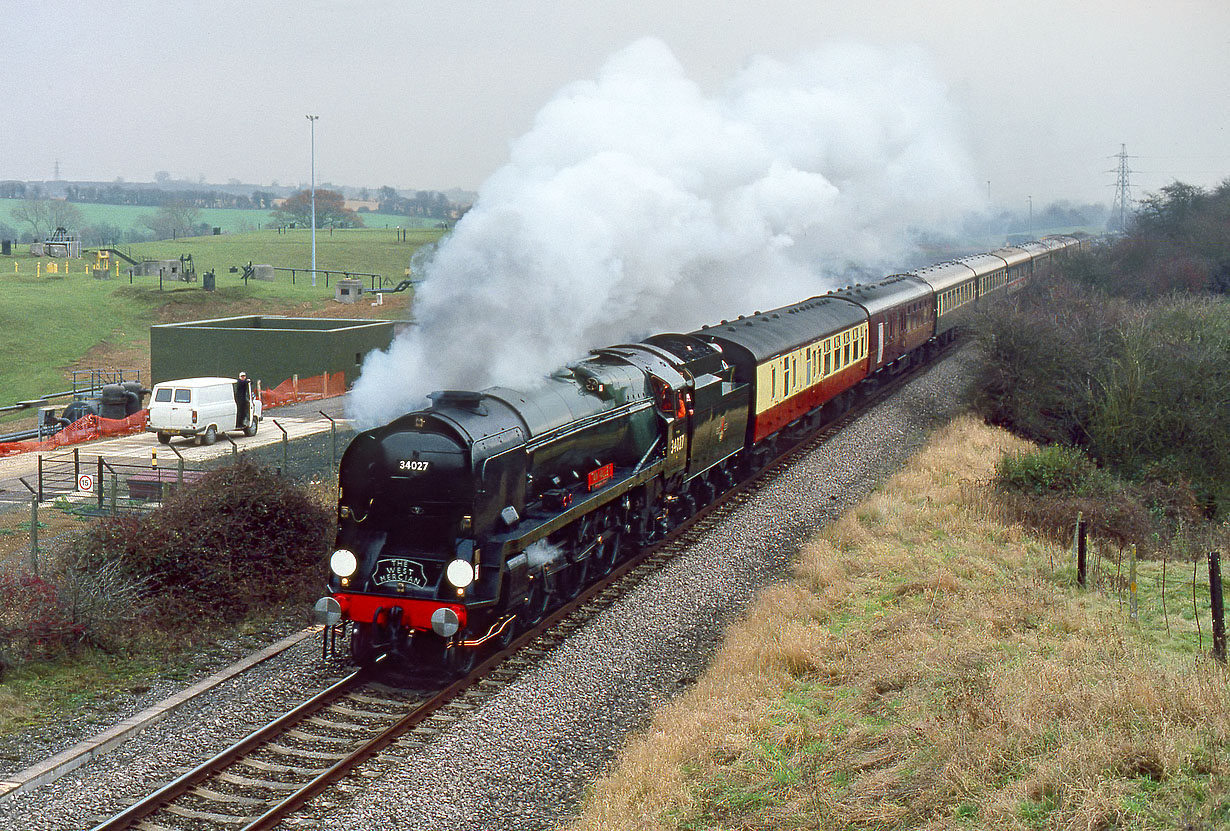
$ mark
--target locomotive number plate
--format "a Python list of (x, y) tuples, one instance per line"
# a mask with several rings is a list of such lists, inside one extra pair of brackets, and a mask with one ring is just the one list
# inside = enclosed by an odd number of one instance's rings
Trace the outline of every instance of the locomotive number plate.
[(372, 578), (374, 584), (381, 585), (392, 583), (402, 583), (419, 587), (426, 587), (427, 583), (425, 570), (423, 564), (417, 561), (399, 558), (378, 560)]
[(428, 471), (431, 465), (431, 461), (419, 460), (400, 460), (398, 463), (398, 469), (405, 472), (420, 473)]

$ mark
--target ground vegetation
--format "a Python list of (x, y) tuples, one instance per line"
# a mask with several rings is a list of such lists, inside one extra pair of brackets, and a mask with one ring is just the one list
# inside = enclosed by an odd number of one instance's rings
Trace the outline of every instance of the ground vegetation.
[(65, 684), (96, 697), (172, 670), (214, 640), (287, 617), (300, 626), (306, 623), (306, 610), (317, 595), (332, 527), (335, 492), (317, 484), (292, 482), (266, 468), (243, 461), (217, 469), (168, 498), (159, 509), (145, 513), (123, 513), (72, 526), (40, 552), (37, 574), (18, 555), (0, 567), (0, 690), (0, 705), (7, 695), (12, 712), (0, 712), (0, 733), (55, 716), (64, 703), (54, 689)]
[(1193, 605), (1191, 562), (1170, 564), (1168, 593), (1163, 561), (1140, 564), (1137, 615), (1130, 616), (1114, 560), (1104, 558), (1090, 590), (1077, 587), (1070, 551), (1018, 524), (988, 489), (1000, 460), (1029, 452), (1025, 441), (966, 416), (947, 427), (898, 475), (804, 546), (790, 580), (765, 590), (696, 684), (657, 714), (646, 732), (629, 743), (611, 773), (596, 784), (571, 829), (912, 829), (1221, 828), (1230, 821), (1230, 701), (1225, 694), (1225, 669), (1207, 658), (1208, 585), (1197, 581), (1200, 602)]
[(989, 308), (981, 322), (978, 335), (989, 356), (979, 382), (979, 411), (989, 420), (1034, 441), (1079, 449), (1100, 467), (1156, 493), (1163, 504), (1156, 509), (1193, 500), (1207, 519), (1223, 519), (1230, 515), (1230, 299), (1230, 186), (1229, 182), (1211, 193), (1177, 183), (1146, 200), (1130, 235), (1065, 261), (1057, 275), (1031, 283), (1008, 302)]

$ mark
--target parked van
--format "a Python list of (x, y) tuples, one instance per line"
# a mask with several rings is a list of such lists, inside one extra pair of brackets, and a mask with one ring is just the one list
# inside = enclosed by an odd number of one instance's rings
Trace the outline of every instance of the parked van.
[(155, 432), (160, 443), (168, 444), (172, 436), (197, 437), (202, 445), (212, 445), (220, 433), (241, 429), (246, 436), (256, 435), (261, 416), (261, 401), (254, 396), (251, 382), (245, 376), (240, 379), (217, 377), (203, 377), (169, 381), (155, 385), (150, 401), (147, 431)]

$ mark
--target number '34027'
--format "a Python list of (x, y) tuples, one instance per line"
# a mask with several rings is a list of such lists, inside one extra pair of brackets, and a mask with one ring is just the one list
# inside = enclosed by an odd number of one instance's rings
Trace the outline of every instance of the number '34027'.
[(422, 460), (400, 460), (398, 464), (400, 470), (411, 472), (425, 472), (430, 469), (431, 462)]

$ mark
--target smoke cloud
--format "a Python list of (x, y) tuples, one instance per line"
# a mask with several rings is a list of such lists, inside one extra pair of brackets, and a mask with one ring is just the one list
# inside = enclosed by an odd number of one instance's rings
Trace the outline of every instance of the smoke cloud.
[(596, 79), (567, 85), (538, 115), (533, 129), (512, 144), (509, 162), (483, 185), (475, 205), (429, 260), (414, 305), (415, 325), (386, 351), (369, 354), (350, 398), (351, 415), (366, 428), (422, 406), (426, 393), (440, 388), (525, 387), (595, 347), (636, 339), (656, 331), (678, 331), (805, 298), (846, 282), (853, 269), (882, 275), (907, 263), (917, 230), (949, 227), (980, 204), (951, 103), (920, 54), (850, 45), (831, 47), (788, 62), (757, 57), (718, 91), (708, 94), (688, 77), (665, 44), (646, 38), (610, 58)]

